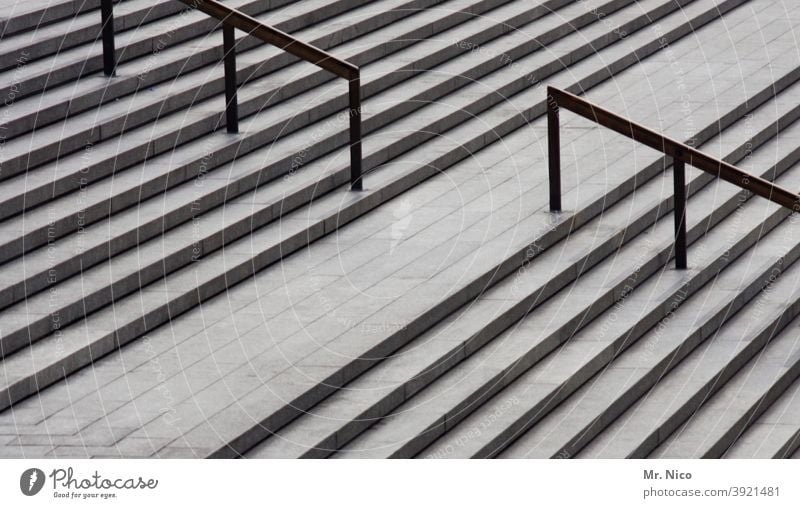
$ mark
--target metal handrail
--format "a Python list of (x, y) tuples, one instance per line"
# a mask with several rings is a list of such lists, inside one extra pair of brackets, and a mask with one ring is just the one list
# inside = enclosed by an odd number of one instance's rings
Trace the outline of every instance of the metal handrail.
[[(214, 0), (177, 0), (223, 22), (223, 34), (226, 110), (226, 126), (229, 133), (238, 133), (238, 109), (235, 54), (235, 41), (234, 28), (238, 29), (263, 41), (349, 81), (350, 152), (351, 160), (350, 190), (362, 190), (361, 111), (360, 80), (360, 68), (312, 45), (300, 41), (280, 30), (262, 23), (254, 18)], [(101, 14), (104, 72), (108, 76), (113, 76), (115, 71), (114, 24), (113, 19), (112, 0), (101, 0)]]
[(785, 207), (795, 212), (800, 212), (800, 196), (763, 178), (748, 173), (728, 163), (705, 154), (685, 144), (663, 135), (564, 90), (547, 86), (547, 103), (550, 207), (551, 211), (561, 211), (559, 108), (564, 108), (585, 118), (661, 152), (673, 159), (674, 177), (675, 225), (675, 261), (677, 269), (685, 269), (687, 265), (686, 220), (685, 163), (690, 165)]

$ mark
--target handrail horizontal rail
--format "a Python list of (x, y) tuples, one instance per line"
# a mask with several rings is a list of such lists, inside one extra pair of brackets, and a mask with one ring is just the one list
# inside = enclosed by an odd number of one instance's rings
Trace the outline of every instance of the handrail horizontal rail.
[[(360, 73), (359, 67), (310, 44), (305, 43), (278, 29), (265, 24), (250, 16), (214, 0), (177, 0), (189, 7), (200, 11), (222, 22), (223, 35), (226, 112), (226, 126), (229, 133), (238, 133), (238, 108), (234, 29), (238, 29), (263, 41), (349, 81), (349, 93), (350, 177), (350, 190), (362, 190), (361, 104)], [(114, 28), (112, 0), (101, 0), (101, 26), (102, 32), (104, 73), (108, 76), (114, 76), (116, 65), (114, 39)]]
[(291, 54), (331, 72), (345, 79), (353, 79), (359, 77), (359, 68), (344, 60), (340, 59), (321, 49), (301, 41), (278, 29), (265, 24), (242, 12), (227, 6), (215, 0), (177, 0), (183, 3), (258, 38), (263, 41)]
[(558, 114), (559, 108), (564, 108), (580, 116), (628, 137), (673, 158), (675, 179), (676, 245), (676, 265), (680, 268), (686, 268), (685, 223), (685, 184), (684, 165), (688, 164), (719, 178), (783, 206), (795, 212), (800, 212), (800, 195), (756, 175), (750, 174), (731, 164), (708, 155), (692, 147), (630, 120), (569, 92), (548, 85), (547, 94), (550, 195), (550, 207), (552, 211), (561, 211), (560, 170), (560, 148)]
[(679, 159), (697, 168), (795, 211), (800, 211), (800, 196), (772, 182), (746, 172), (731, 164), (708, 155), (686, 144), (673, 139), (612, 112), (566, 91), (551, 87), (547, 87), (548, 97), (553, 97), (557, 105), (590, 120), (672, 157)]

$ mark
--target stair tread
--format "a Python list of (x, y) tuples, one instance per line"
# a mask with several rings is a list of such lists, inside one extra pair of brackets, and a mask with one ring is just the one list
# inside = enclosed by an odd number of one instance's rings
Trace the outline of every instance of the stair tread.
[(777, 334), (764, 349), (697, 410), (692, 414), (687, 422), (650, 454), (654, 458), (697, 457), (712, 457), (717, 458), (728, 448), (727, 443), (745, 429), (757, 414), (753, 415), (753, 411), (762, 411), (770, 404), (769, 395), (797, 376), (797, 358), (799, 352), (795, 333), (792, 329)]
[[(743, 459), (766, 458), (789, 458), (797, 448), (800, 443), (797, 436), (800, 428), (800, 404), (798, 404), (798, 395), (800, 388), (800, 380), (796, 380), (763, 414), (759, 416), (725, 453), (724, 458)], [(791, 330), (796, 327), (797, 323), (791, 323), (786, 330)]]
[(71, 0), (60, 2), (54, 2), (50, 0), (30, 0), (21, 5), (18, 1), (0, 6), (0, 33), (7, 35), (37, 27), (41, 24), (60, 20), (81, 12), (85, 12), (99, 7), (99, 1), (86, 1), (76, 2)]
[[(34, 32), (24, 32), (3, 37), (4, 45), (0, 54), (0, 59), (8, 59), (15, 58), (17, 54), (26, 56), (28, 60), (33, 52), (33, 58), (40, 58), (45, 55), (62, 50), (66, 47), (77, 45), (89, 41), (93, 41), (98, 35), (100, 22), (98, 14), (93, 12), (88, 12), (60, 21), (56, 21), (50, 24), (37, 27)], [(147, 2), (143, 0), (127, 0), (114, 5), (115, 26), (117, 31), (139, 26), (143, 21), (155, 17), (162, 17), (178, 11), (183, 8), (166, 1), (158, 2)], [(42, 49), (43, 43), (47, 43), (47, 49)], [(160, 13), (154, 16), (154, 12)]]
[[(753, 312), (763, 305), (756, 301), (735, 315), (717, 332), (713, 340), (702, 345), (683, 361), (640, 401), (613, 423), (581, 452), (577, 457), (622, 457), (634, 453), (644, 453), (658, 444), (654, 439), (665, 440), (669, 435), (669, 428), (665, 435), (661, 429), (667, 419), (674, 421), (673, 413), (686, 405), (689, 399), (716, 377), (721, 369), (729, 368), (735, 356), (739, 354), (746, 345), (741, 338), (760, 333), (765, 326), (768, 334), (773, 319), (780, 318), (785, 307), (771, 304), (769, 309), (761, 314), (757, 322), (753, 322)], [(771, 297), (787, 302), (794, 301), (798, 295), (791, 285), (796, 283), (796, 269), (793, 276), (779, 278), (772, 286)], [(658, 438), (649, 437), (647, 442), (643, 441), (646, 436), (650, 436), (658, 431)], [(770, 323), (763, 327), (757, 323)], [(689, 417), (690, 412), (681, 418)], [(677, 424), (671, 422), (670, 427)], [(702, 369), (697, 368), (701, 363)], [(760, 299), (764, 301), (763, 294)]]

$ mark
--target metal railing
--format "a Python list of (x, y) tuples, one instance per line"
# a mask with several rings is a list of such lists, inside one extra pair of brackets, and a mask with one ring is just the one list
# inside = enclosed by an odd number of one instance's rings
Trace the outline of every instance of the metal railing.
[(547, 107), (550, 205), (551, 211), (561, 211), (561, 186), (559, 110), (564, 108), (587, 119), (661, 152), (673, 160), (674, 175), (675, 259), (676, 268), (684, 270), (687, 266), (686, 223), (686, 198), (685, 163), (690, 165), (785, 207), (795, 212), (800, 212), (800, 196), (758, 176), (749, 174), (730, 164), (705, 154), (685, 144), (658, 133), (566, 91), (547, 86)]
[[(226, 107), (226, 126), (229, 133), (238, 133), (238, 110), (234, 28), (238, 29), (263, 41), (349, 81), (350, 153), (350, 190), (362, 190), (361, 106), (360, 85), (360, 68), (320, 49), (296, 39), (282, 31), (264, 24), (250, 16), (222, 4), (214, 0), (177, 0), (218, 20), (223, 23), (223, 39)], [(104, 73), (108, 76), (114, 76), (116, 64), (115, 59), (114, 28), (112, 0), (101, 0), (101, 15)]]

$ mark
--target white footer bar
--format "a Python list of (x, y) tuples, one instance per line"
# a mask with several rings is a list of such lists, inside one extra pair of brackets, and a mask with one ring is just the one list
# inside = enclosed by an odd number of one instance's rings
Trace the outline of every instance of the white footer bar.
[(322, 506), (326, 508), (462, 506), (550, 506), (554, 503), (573, 507), (582, 502), (596, 506), (727, 506), (800, 506), (800, 461), (685, 460), (575, 461), (506, 460), (502, 461), (320, 461), (82, 460), (0, 460), (0, 506), (66, 506), (165, 506), (171, 503), (189, 503), (181, 506)]

